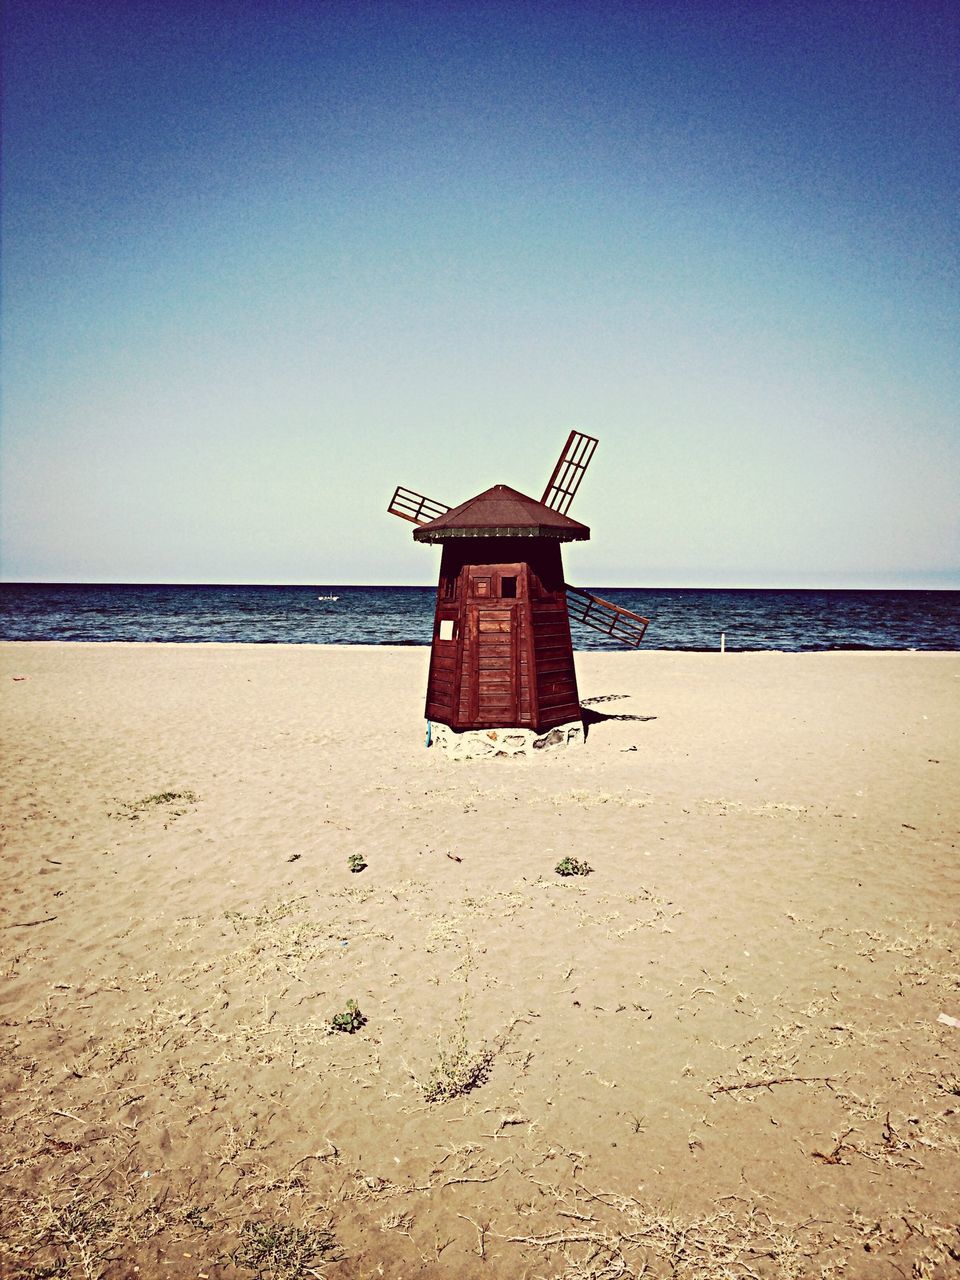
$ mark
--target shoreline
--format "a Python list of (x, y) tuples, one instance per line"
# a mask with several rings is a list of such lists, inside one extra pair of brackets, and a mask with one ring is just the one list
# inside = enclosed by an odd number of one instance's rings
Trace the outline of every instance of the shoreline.
[[(96, 648), (105, 646), (153, 648), (211, 648), (268, 650), (273, 649), (306, 649), (384, 652), (431, 649), (430, 642), (413, 642), (401, 644), (329, 643), (309, 641), (205, 641), (10, 639), (0, 637), (0, 649), (6, 646), (54, 645)], [(863, 655), (867, 654), (940, 655), (960, 655), (960, 649), (857, 647), (847, 646), (825, 649), (739, 649), (728, 647), (722, 652), (718, 646), (708, 649), (671, 649), (640, 646), (636, 648), (582, 649), (573, 644), (574, 655), (615, 656), (646, 655), (735, 656), (758, 655)]]

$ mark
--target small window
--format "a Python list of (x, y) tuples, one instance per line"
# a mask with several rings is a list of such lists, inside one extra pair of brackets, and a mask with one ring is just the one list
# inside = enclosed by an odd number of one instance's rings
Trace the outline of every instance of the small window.
[(512, 599), (517, 597), (517, 576), (503, 576), (501, 579), (501, 597)]
[(474, 580), (474, 592), (475, 596), (488, 598), (492, 594), (491, 590), (492, 580), (488, 575), (483, 577), (476, 577)]
[(455, 621), (452, 619), (441, 619), (439, 623), (438, 638), (442, 640), (450, 641), (454, 639), (455, 631)]

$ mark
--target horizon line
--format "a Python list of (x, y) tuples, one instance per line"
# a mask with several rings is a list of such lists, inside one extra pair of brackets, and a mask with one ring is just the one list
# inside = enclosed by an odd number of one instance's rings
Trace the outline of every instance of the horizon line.
[[(15, 577), (0, 580), (0, 587), (17, 586), (76, 586), (99, 587), (125, 586), (140, 587), (201, 587), (300, 588), (313, 590), (350, 589), (400, 589), (437, 590), (434, 582), (412, 583), (366, 582), (334, 582), (319, 580), (305, 580), (270, 582), (249, 580), (219, 581), (175, 580), (40, 578)], [(808, 583), (804, 585), (684, 582), (676, 583), (596, 583), (591, 590), (689, 590), (716, 591), (739, 590), (776, 591), (843, 591), (860, 590), (883, 591), (960, 591), (960, 572), (945, 571), (931, 574), (933, 578), (950, 574), (956, 582), (937, 585), (918, 583), (883, 584), (860, 582)]]

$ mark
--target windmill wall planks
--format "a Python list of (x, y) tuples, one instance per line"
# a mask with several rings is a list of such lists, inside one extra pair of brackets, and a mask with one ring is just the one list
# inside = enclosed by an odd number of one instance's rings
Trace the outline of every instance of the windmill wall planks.
[(468, 538), (444, 542), (426, 704), (426, 717), (459, 730), (517, 726), (543, 730), (581, 717), (558, 543), (539, 538)]

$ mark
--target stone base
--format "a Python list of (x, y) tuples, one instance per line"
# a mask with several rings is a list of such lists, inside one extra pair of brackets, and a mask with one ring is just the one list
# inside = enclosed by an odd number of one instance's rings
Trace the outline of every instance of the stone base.
[(456, 731), (445, 725), (431, 722), (429, 728), (430, 746), (439, 748), (453, 759), (469, 759), (524, 756), (537, 751), (554, 749), (582, 743), (584, 739), (583, 723), (578, 720), (563, 724), (542, 733), (523, 728)]

